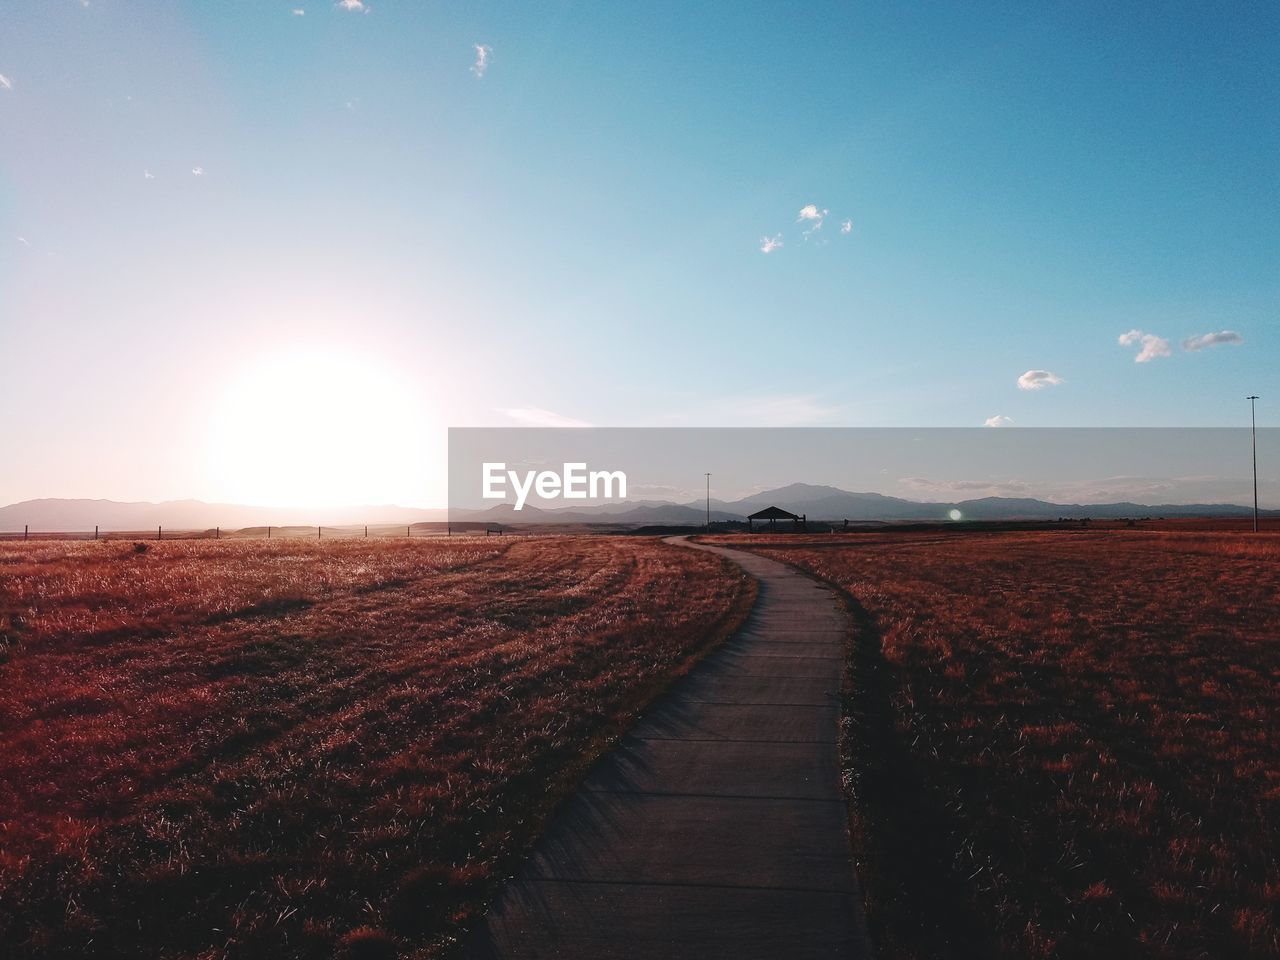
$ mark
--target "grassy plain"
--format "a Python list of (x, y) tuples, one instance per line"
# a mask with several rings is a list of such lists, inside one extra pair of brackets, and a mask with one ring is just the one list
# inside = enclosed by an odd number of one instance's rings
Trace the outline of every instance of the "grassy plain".
[(876, 534), (724, 538), (811, 572), (845, 590), (857, 627), (846, 698), (844, 750), (862, 878), (881, 960), (953, 956), (992, 958), (1255, 958), (1280, 956), (1280, 559), (1280, 535), (1201, 531), (1116, 531), (975, 534)]
[(632, 715), (747, 609), (754, 589), (733, 566), (715, 557), (645, 538), (577, 538), (195, 542), (0, 543), (0, 955), (18, 957), (218, 958), (223, 957), (437, 956), (482, 907), (483, 898), (591, 758)]

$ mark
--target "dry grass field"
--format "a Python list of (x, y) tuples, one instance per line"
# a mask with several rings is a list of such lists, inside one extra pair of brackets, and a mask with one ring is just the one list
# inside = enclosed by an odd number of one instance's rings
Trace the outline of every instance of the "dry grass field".
[(19, 957), (219, 958), (224, 957), (437, 956), (483, 904), (483, 896), (592, 757), (655, 693), (746, 611), (754, 589), (732, 566), (714, 557), (640, 538), (455, 539), (219, 542), (0, 543), (0, 956)]
[(1060, 532), (725, 538), (811, 572), (845, 590), (858, 625), (846, 702), (845, 753), (861, 871), (881, 960), (951, 956), (991, 958), (1261, 958), (1280, 953), (1280, 536), (1217, 532)]

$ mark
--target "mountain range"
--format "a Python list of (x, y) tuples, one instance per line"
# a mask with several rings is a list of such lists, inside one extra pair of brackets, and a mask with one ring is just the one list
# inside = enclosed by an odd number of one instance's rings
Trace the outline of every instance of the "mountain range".
[[(1055, 520), (1059, 518), (1200, 517), (1231, 517), (1252, 515), (1252, 508), (1233, 504), (1140, 504), (1131, 502), (1064, 504), (1030, 498), (988, 497), (955, 501), (916, 501), (870, 492), (852, 492), (829, 486), (795, 483), (732, 501), (710, 500), (710, 518), (713, 522), (744, 521), (748, 515), (769, 506), (777, 506), (815, 521), (936, 521), (949, 520), (954, 509), (964, 518), (974, 520)], [(701, 524), (707, 517), (708, 501), (700, 500), (679, 504), (659, 500), (592, 508), (539, 509), (527, 506), (519, 512), (507, 503), (483, 510), (454, 512), (454, 518), (481, 519), (507, 523), (580, 523), (608, 521), (619, 523), (650, 524)], [(1266, 515), (1280, 515), (1279, 511), (1261, 511)]]
[[(1050, 520), (1059, 518), (1192, 517), (1234, 517), (1250, 515), (1253, 508), (1234, 504), (1140, 504), (1132, 502), (1065, 504), (1029, 498), (989, 497), (957, 501), (915, 501), (868, 492), (850, 492), (835, 487), (796, 483), (732, 501), (710, 501), (712, 522), (738, 521), (771, 504), (818, 521), (936, 521), (949, 519), (953, 510), (970, 520)], [(176, 529), (233, 529), (256, 526), (440, 523), (448, 518), (447, 510), (378, 505), (320, 509), (263, 507), (184, 500), (159, 503), (80, 499), (40, 499), (0, 507), (0, 531), (21, 531), (25, 525), (42, 532), (101, 530), (145, 530), (160, 526)], [(518, 512), (508, 503), (484, 510), (453, 510), (453, 520), (530, 524), (606, 523), (616, 525), (701, 524), (707, 516), (706, 500), (685, 503), (649, 500), (555, 509), (526, 506)], [(1266, 510), (1266, 516), (1280, 516), (1280, 510)]]

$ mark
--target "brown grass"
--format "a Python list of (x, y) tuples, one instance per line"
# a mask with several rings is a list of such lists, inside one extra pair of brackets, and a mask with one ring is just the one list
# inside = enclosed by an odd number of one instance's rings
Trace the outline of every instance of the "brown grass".
[(482, 907), (484, 898), (589, 760), (661, 686), (735, 622), (750, 604), (752, 585), (719, 558), (638, 538), (455, 539), (441, 541), (152, 542), (144, 553), (125, 543), (0, 544), (0, 953), (6, 956), (172, 958), (438, 955)]
[(846, 766), (869, 914), (882, 958), (1280, 957), (1280, 733), (1280, 537), (1224, 533), (1061, 532), (981, 535), (880, 535), (755, 538), (754, 547), (844, 588), (859, 626), (846, 709)]

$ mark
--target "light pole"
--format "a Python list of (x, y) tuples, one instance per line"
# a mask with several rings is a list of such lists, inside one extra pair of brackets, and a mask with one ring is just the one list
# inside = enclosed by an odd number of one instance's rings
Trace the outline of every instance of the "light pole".
[(706, 530), (709, 534), (710, 518), (709, 494), (710, 486), (710, 479), (712, 473), (708, 472), (705, 474), (706, 480)]
[(1251, 429), (1253, 473), (1253, 494), (1254, 498), (1253, 511), (1253, 530), (1255, 533), (1259, 531), (1257, 478), (1256, 424), (1256, 400), (1260, 398), (1256, 394), (1247, 397), (1251, 405)]

